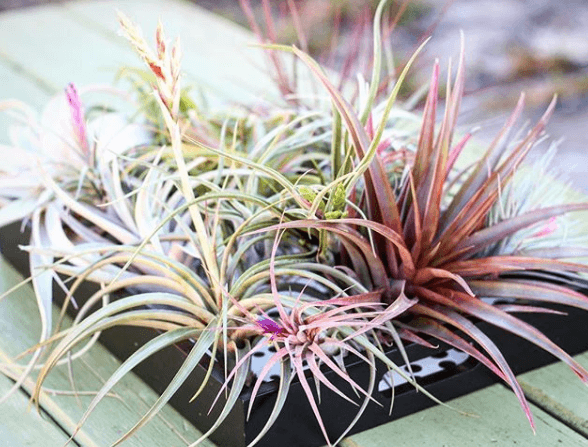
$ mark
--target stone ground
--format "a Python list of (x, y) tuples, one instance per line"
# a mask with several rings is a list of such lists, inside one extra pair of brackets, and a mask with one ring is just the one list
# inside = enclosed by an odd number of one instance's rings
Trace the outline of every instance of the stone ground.
[[(455, 54), (459, 44), (458, 29), (463, 29), (466, 39), (466, 53), (469, 82), (465, 90), (470, 92), (464, 101), (462, 122), (477, 123), (482, 119), (503, 114), (514, 105), (521, 90), (527, 92), (527, 118), (536, 119), (547, 105), (554, 92), (559, 94), (558, 106), (547, 130), (551, 137), (557, 140), (563, 138), (556, 161), (563, 177), (569, 178), (576, 187), (588, 192), (588, 138), (585, 133), (588, 128), (588, 21), (588, 4), (581, 0), (475, 0), (456, 0), (444, 15), (434, 33), (428, 55)], [(498, 128), (498, 123), (481, 133), (482, 138)], [(548, 148), (545, 143), (537, 152)]]
[[(437, 22), (432, 39), (424, 55), (420, 58), (417, 71), (422, 77), (413, 84), (425, 81), (434, 58), (439, 57), (443, 67), (450, 55), (455, 60), (459, 45), (459, 29), (463, 30), (466, 38), (467, 78), (466, 90), (460, 122), (465, 126), (484, 125), (478, 136), (482, 140), (489, 139), (500, 125), (500, 121), (514, 104), (521, 89), (527, 93), (527, 118), (536, 118), (548, 103), (552, 95), (557, 92), (559, 96), (558, 108), (548, 127), (549, 134), (555, 139), (563, 138), (557, 162), (563, 176), (569, 178), (579, 188), (588, 192), (588, 141), (586, 135), (588, 124), (588, 4), (583, 0), (455, 0), (451, 1), (427, 0), (414, 0), (425, 13), (399, 28), (392, 38), (397, 57), (402, 60), (413, 50), (418, 38)], [(241, 23), (245, 22), (237, 0), (192, 0), (196, 3)], [(0, 10), (54, 2), (60, 0), (0, 0)], [(312, 5), (328, 5), (327, 0), (310, 0)], [(539, 154), (543, 148), (536, 148)]]

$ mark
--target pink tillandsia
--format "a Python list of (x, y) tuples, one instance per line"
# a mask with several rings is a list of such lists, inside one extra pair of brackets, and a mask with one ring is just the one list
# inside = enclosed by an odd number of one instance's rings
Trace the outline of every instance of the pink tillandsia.
[[(375, 326), (370, 322), (383, 313), (392, 313), (398, 316), (415, 302), (404, 297), (387, 308), (379, 299), (379, 291), (347, 297), (338, 297), (326, 300), (302, 302), (300, 295), (294, 305), (289, 305), (291, 311), (286, 311), (282, 303), (278, 304), (281, 316), (275, 321), (264, 312), (262, 318), (257, 318), (237, 302), (233, 302), (242, 312), (246, 320), (256, 326), (242, 325), (240, 331), (253, 329), (258, 333), (272, 335), (263, 339), (237, 357), (237, 362), (227, 377), (213, 404), (211, 409), (233, 378), (235, 383), (239, 375), (248, 370), (251, 357), (272, 343), (276, 350), (259, 373), (252, 389), (248, 413), (249, 417), (254, 401), (264, 381), (275, 365), (281, 365), (280, 392), (276, 406), (266, 425), (259, 434), (257, 440), (261, 438), (272, 425), (285, 401), (290, 380), (296, 375), (305, 393), (328, 446), (334, 445), (330, 441), (307, 377), (307, 373), (311, 375), (317, 385), (322, 384), (347, 401), (356, 403), (332, 383), (330, 378), (322, 371), (321, 365), (324, 365), (349, 384), (354, 391), (364, 396), (364, 403), (360, 407), (357, 417), (342, 436), (350, 430), (370, 400), (380, 405), (372, 396), (372, 391), (375, 380), (374, 357), (371, 352), (361, 353), (353, 344), (343, 340), (336, 334), (345, 327), (352, 333), (360, 333)], [(366, 390), (355, 382), (333, 356), (336, 351), (342, 353), (347, 351), (368, 364), (374, 376)], [(303, 362), (308, 365), (308, 370), (304, 369)]]
[(65, 90), (66, 97), (70, 108), (72, 123), (77, 144), (78, 144), (82, 151), (83, 155), (91, 165), (93, 161), (88, 142), (84, 110), (74, 83), (69, 83)]
[[(328, 446), (335, 445), (330, 440), (307, 376), (312, 376), (317, 387), (322, 385), (349, 402), (357, 404), (332, 382), (321, 366), (328, 368), (336, 376), (344, 380), (358, 396), (363, 395), (363, 401), (354, 419), (340, 436), (339, 440), (349, 432), (371, 401), (381, 405), (372, 395), (376, 381), (375, 358), (373, 349), (361, 349), (360, 339), (366, 339), (363, 333), (375, 329), (386, 331), (385, 322), (403, 313), (417, 302), (402, 294), (388, 305), (381, 300), (381, 290), (347, 296), (340, 296), (323, 300), (304, 298), (304, 288), (294, 302), (279, 293), (276, 279), (275, 260), (281, 232), (277, 230), (269, 266), (269, 277), (274, 306), (279, 315), (275, 319), (259, 308), (261, 316), (253, 314), (228, 293), (227, 296), (242, 315), (243, 324), (230, 338), (244, 340), (246, 334), (272, 335), (238, 350), (235, 365), (228, 375), (211, 408), (232, 380), (231, 391), (234, 400), (244, 385), (244, 376), (249, 370), (251, 358), (259, 351), (271, 344), (276, 349), (259, 373), (251, 391), (248, 415), (263, 382), (274, 366), (280, 365), (281, 369), (277, 401), (266, 425), (250, 445), (254, 445), (269, 429), (277, 417), (286, 399), (290, 382), (295, 375), (300, 383)], [(341, 362), (345, 353), (352, 354), (367, 364), (370, 370), (370, 382), (366, 390), (352, 379)], [(227, 401), (231, 403), (231, 395)]]

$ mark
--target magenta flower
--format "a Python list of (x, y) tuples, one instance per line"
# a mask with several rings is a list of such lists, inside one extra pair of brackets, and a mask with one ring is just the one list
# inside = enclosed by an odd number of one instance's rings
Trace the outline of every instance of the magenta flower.
[(85, 118), (82, 104), (74, 84), (70, 83), (65, 90), (66, 97), (70, 107), (72, 122), (76, 139), (86, 157), (90, 159), (89, 147), (88, 146)]
[(273, 340), (276, 335), (281, 335), (286, 330), (273, 320), (266, 318), (262, 318), (257, 320), (257, 324), (263, 329), (263, 334), (272, 334), (269, 340)]

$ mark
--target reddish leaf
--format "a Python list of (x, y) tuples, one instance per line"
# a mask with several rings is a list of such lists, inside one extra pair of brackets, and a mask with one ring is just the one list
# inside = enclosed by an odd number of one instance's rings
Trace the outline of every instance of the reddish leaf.
[(468, 319), (453, 311), (441, 306), (432, 305), (424, 306), (426, 305), (417, 304), (410, 310), (418, 315), (424, 315), (444, 322), (450, 324), (465, 333), (478, 343), (493, 359), (504, 375), (503, 379), (511, 386), (533, 429), (535, 432), (535, 427), (530, 408), (522, 390), (508, 364), (500, 351), (492, 341)]

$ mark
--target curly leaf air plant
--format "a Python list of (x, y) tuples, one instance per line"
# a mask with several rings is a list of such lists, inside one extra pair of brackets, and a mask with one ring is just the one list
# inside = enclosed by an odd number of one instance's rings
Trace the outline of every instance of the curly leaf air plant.
[[(463, 42), (455, 82), (449, 67), (444, 115), (440, 125), (436, 123), (440, 69), (436, 61), (422, 118), (395, 107), (397, 95), (420, 46), (393, 84), (391, 75), (381, 81), (383, 45), (380, 28), (386, 0), (377, 7), (373, 31), (373, 68), (369, 85), (361, 77), (354, 95), (347, 75), (336, 88), (314, 60), (296, 47), (265, 45), (285, 104), (209, 116), (197, 108), (180, 85), (180, 46), (167, 44), (161, 25), (157, 27), (155, 52), (125, 15), (119, 16), (123, 32), (151, 72), (132, 71), (144, 117), (136, 122), (107, 111), (92, 119), (83, 104), (84, 92), (71, 85), (50, 107), (60, 107), (38, 125), (29, 109), (17, 103), (29, 125), (13, 134), (14, 149), (27, 156), (0, 170), (0, 226), (31, 217), (31, 278), (44, 322), (40, 343), (22, 355), (33, 354), (26, 364), (17, 365), (15, 390), (34, 369), (40, 369), (32, 399), (36, 402), (50, 370), (81, 357), (105, 330), (117, 325), (154, 328), (158, 334), (123, 362), (95, 396), (78, 425), (78, 430), (102, 399), (138, 364), (168, 346), (188, 341), (191, 347), (183, 364), (151, 409), (115, 443), (120, 443), (152, 419), (199, 365), (207, 369), (206, 378), (191, 399), (200, 395), (215, 368), (224, 368), (223, 407), (209, 431), (191, 445), (199, 444), (223, 423), (243, 390), (252, 385), (249, 411), (272, 366), (281, 366), (275, 406), (264, 428), (250, 445), (256, 444), (274, 423), (286, 401), (291, 380), (299, 380), (328, 445), (332, 445), (310, 384), (314, 380), (318, 397), (321, 384), (344, 399), (352, 400), (324, 374), (328, 368), (364, 400), (341, 438), (351, 430), (373, 397), (377, 359), (436, 401), (384, 353), (385, 345), (396, 344), (411, 369), (402, 341), (431, 345), (436, 338), (473, 356), (511, 386), (533, 425), (530, 409), (512, 371), (494, 343), (472, 321), (483, 320), (533, 342), (567, 363), (586, 382), (588, 372), (537, 330), (512, 315), (517, 312), (555, 312), (533, 303), (546, 302), (588, 309), (586, 297), (570, 288), (588, 266), (559, 259), (585, 256), (588, 251), (574, 246), (583, 239), (568, 236), (566, 247), (558, 237), (568, 212), (588, 209), (588, 203), (566, 204), (542, 197), (538, 205), (531, 200), (534, 182), (518, 165), (541, 136), (556, 99), (533, 129), (510, 135), (523, 107), (523, 98), (484, 155), (471, 168), (457, 168), (471, 133), (453, 143), (465, 74)], [(318, 88), (322, 85), (329, 96), (305, 103), (301, 86), (286, 77), (285, 58), (278, 51), (290, 52), (307, 66)], [(345, 371), (344, 354), (353, 354), (370, 367), (370, 383), (365, 390)], [(63, 318), (83, 282), (95, 282), (100, 288), (79, 308), (69, 327)], [(66, 291), (58, 327), (50, 328), (53, 280)], [(251, 378), (250, 364), (253, 354), (271, 345), (276, 349), (258, 376)], [(490, 304), (484, 297), (508, 298), (509, 304)], [(566, 284), (553, 285), (553, 274), (558, 274)], [(264, 2), (268, 24), (272, 25), (268, 2)]]

